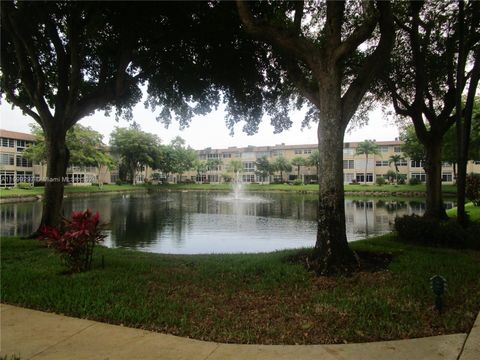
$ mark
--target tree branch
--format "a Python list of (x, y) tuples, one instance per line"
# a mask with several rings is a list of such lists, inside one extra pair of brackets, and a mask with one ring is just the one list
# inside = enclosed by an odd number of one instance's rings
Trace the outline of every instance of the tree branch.
[[(365, 10), (367, 18), (365, 19), (359, 27), (355, 29), (353, 33), (334, 50), (334, 57), (336, 61), (340, 61), (354, 52), (358, 47), (361, 44), (369, 38), (374, 30), (376, 26), (377, 22), (377, 16), (375, 16), (375, 11), (371, 2), (368, 2), (367, 10)], [(392, 25), (393, 27), (393, 20)]]
[(298, 58), (302, 59), (312, 67), (313, 63), (312, 64), (313, 55), (317, 54), (318, 50), (313, 43), (303, 38), (281, 29), (275, 27), (264, 22), (260, 23), (255, 20), (247, 3), (243, 0), (236, 0), (237, 7), (239, 16), (247, 32), (256, 37), (263, 40), (266, 40), (283, 51)]
[[(52, 117), (51, 113), (44, 98), (44, 76), (34, 52), (31, 42), (27, 41), (23, 35), (21, 30), (15, 19), (14, 8), (13, 4), (7, 3), (2, 14), (2, 22), (6, 27), (11, 37), (14, 44), (16, 56), (20, 70), (23, 85), (32, 103), (36, 107), (39, 116), (46, 119)], [(34, 70), (32, 73), (31, 63)]]
[(367, 57), (357, 76), (351, 83), (348, 89), (342, 97), (342, 121), (345, 125), (350, 121), (373, 79), (387, 61), (394, 43), (395, 35), (393, 28), (393, 19), (391, 6), (389, 2), (379, 2), (378, 6), (380, 13), (380, 17), (379, 21), (381, 37), (377, 46), (373, 53)]
[(283, 63), (287, 69), (288, 75), (292, 81), (299, 90), (302, 95), (318, 108), (319, 105), (318, 100), (318, 87), (312, 87), (312, 84), (306, 78), (303, 72), (298, 64), (291, 58), (283, 58)]
[(295, 2), (295, 6), (294, 25), (294, 32), (298, 37), (301, 33), (301, 23), (303, 15), (304, 9), (304, 0), (298, 0)]

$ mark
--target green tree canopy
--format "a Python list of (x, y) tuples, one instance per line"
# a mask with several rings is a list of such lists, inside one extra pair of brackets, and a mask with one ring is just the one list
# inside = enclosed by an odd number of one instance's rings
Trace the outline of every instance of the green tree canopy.
[(300, 179), (300, 168), (301, 166), (305, 166), (307, 164), (307, 160), (303, 157), (299, 156), (295, 157), (291, 160), (291, 165), (297, 167), (297, 179)]
[[(69, 160), (69, 165), (78, 166), (94, 166), (98, 167), (102, 165), (110, 166), (114, 161), (108, 153), (103, 141), (103, 135), (89, 127), (76, 124), (67, 132), (66, 139), (66, 143), (70, 153)], [(23, 154), (34, 162), (45, 164), (47, 159), (47, 153), (45, 143), (44, 133), (40, 126), (36, 125), (31, 125), (31, 130), (36, 139), (34, 144), (27, 147)]]
[(283, 181), (283, 173), (284, 171), (289, 172), (292, 170), (292, 165), (284, 156), (280, 155), (275, 158), (275, 159), (272, 163), (272, 167), (275, 171), (280, 172), (280, 177)]
[(262, 156), (258, 158), (257, 157), (255, 164), (255, 174), (259, 177), (263, 179), (263, 181), (267, 178), (274, 172), (272, 164), (269, 161), (267, 157), (268, 156)]
[(129, 177), (131, 183), (135, 184), (136, 173), (146, 166), (154, 168), (158, 161), (160, 154), (160, 139), (155, 135), (141, 131), (139, 127), (134, 125), (129, 128), (121, 128), (117, 127), (110, 135), (110, 143), (112, 152), (120, 157), (121, 162), (125, 168)]

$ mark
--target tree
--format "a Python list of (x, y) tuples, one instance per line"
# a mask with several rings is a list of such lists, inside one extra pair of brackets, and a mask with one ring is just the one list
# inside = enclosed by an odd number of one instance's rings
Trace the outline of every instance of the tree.
[[(101, 170), (102, 166), (111, 167), (114, 162), (113, 158), (108, 154), (102, 140), (104, 136), (89, 127), (85, 127), (79, 124), (75, 124), (66, 134), (66, 145), (70, 152), (69, 162), (66, 166), (93, 166), (97, 167), (98, 174), (97, 175), (100, 188), (103, 182), (101, 178)], [(27, 147), (24, 152), (24, 156), (37, 163), (45, 164), (47, 160), (47, 152), (45, 144), (45, 139), (43, 131), (39, 126), (32, 124), (31, 129), (36, 139), (34, 144)]]
[(255, 168), (256, 168), (255, 172), (257, 176), (263, 179), (264, 182), (266, 178), (267, 178), (273, 173), (272, 166), (266, 156), (258, 157), (255, 163)]
[(283, 172), (285, 171), (290, 172), (292, 169), (292, 165), (284, 156), (280, 155), (275, 158), (275, 159), (272, 164), (272, 166), (274, 170), (280, 172), (280, 178), (283, 183)]
[(235, 177), (239, 172), (243, 172), (244, 166), (242, 161), (240, 160), (231, 160), (228, 165), (228, 170), (233, 173), (233, 177), (235, 178)]
[[(181, 117), (184, 124), (195, 114), (204, 114), (219, 103), (221, 85), (213, 86), (205, 73), (214, 69), (217, 63), (199, 57), (198, 52), (209, 54), (217, 50), (215, 46), (206, 46), (205, 33), (198, 29), (205, 24), (212, 29), (212, 21), (201, 22), (196, 14), (210, 13), (212, 8), (208, 2), (146, 2), (142, 3), (120, 2), (27, 2), (1, 1), (1, 96), (35, 120), (44, 130), (47, 153), (47, 179), (61, 179), (65, 177), (69, 154), (65, 141), (67, 131), (82, 118), (98, 110), (110, 111), (115, 108), (118, 116), (131, 117), (131, 107), (141, 99), (140, 85), (148, 80), (149, 106), (161, 106), (160, 116), (168, 123), (172, 118), (172, 114)], [(52, 180), (46, 182), (41, 225), (57, 225), (61, 217), (64, 183)], [(244, 60), (239, 57), (232, 56), (228, 66)], [(252, 63), (245, 61), (244, 69), (248, 69)], [(219, 37), (231, 34), (225, 31)], [(247, 87), (251, 84), (247, 81), (243, 81)], [(233, 92), (224, 92), (229, 97)]]
[[(352, 2), (334, 1), (307, 3), (303, 1), (290, 2), (252, 3), (236, 0), (238, 12), (246, 31), (259, 40), (257, 49), (270, 48), (271, 66), (282, 70), (285, 75), (275, 82), (275, 87), (270, 86), (271, 96), (277, 99), (278, 104), (284, 103), (290, 93), (297, 93), (300, 105), (305, 98), (311, 106), (309, 117), (318, 119), (319, 165), (322, 175), (319, 179), (319, 201), (317, 241), (314, 248), (312, 266), (321, 274), (350, 271), (358, 267), (357, 260), (347, 243), (345, 227), (343, 176), (343, 142), (345, 130), (360, 104), (371, 83), (388, 59), (394, 37), (392, 12), (389, 2)], [(281, 106), (272, 106), (273, 111), (277, 109), (277, 118), (281, 119), (287, 117)]]
[(300, 179), (300, 168), (301, 166), (305, 166), (306, 164), (307, 163), (305, 158), (298, 156), (296, 157), (294, 157), (291, 161), (291, 165), (297, 167), (297, 179)]
[(179, 174), (179, 181), (181, 181), (183, 173), (191, 169), (195, 168), (195, 162), (197, 158), (197, 155), (195, 151), (189, 147), (185, 147), (185, 140), (178, 136), (173, 139), (169, 145), (161, 145), (160, 147), (159, 154), (154, 165), (154, 168), (162, 171), (168, 179), (169, 174), (174, 173)]
[[(465, 14), (461, 15), (464, 2), (455, 3), (447, 2), (423, 2), (411, 1), (407, 3), (399, 3), (396, 20), (399, 31), (388, 74), (385, 82), (396, 113), (401, 116), (410, 118), (413, 123), (417, 137), (425, 149), (426, 192), (427, 191), (425, 216), (436, 219), (446, 219), (447, 217), (443, 204), (441, 185), (441, 168), (443, 139), (447, 131), (457, 121), (454, 113), (459, 94), (463, 93), (466, 82), (461, 79), (474, 75), (467, 71), (467, 63), (475, 64), (475, 50), (478, 46), (478, 37), (480, 4), (474, 1), (468, 2)], [(461, 31), (457, 25), (459, 19), (462, 15), (465, 24)]]
[(364, 180), (364, 184), (366, 184), (367, 179), (368, 159), (370, 154), (376, 155), (380, 154), (378, 145), (374, 141), (370, 140), (365, 140), (357, 145), (356, 151), (356, 155), (360, 155), (365, 154), (365, 159), (366, 157), (365, 163)]
[(308, 157), (307, 160), (307, 164), (310, 166), (314, 166), (316, 167), (316, 171), (317, 179), (319, 179), (319, 159), (320, 157), (319, 152), (318, 150), (314, 150)]
[(396, 154), (389, 156), (389, 165), (393, 163), (395, 168), (395, 180), (398, 185), (398, 175), (399, 171), (398, 167), (400, 162), (405, 159), (400, 155)]
[(126, 169), (131, 184), (135, 184), (137, 171), (141, 170), (146, 166), (150, 166), (154, 168), (160, 155), (160, 140), (156, 135), (144, 132), (134, 123), (130, 128), (117, 128), (110, 134), (110, 143), (112, 152), (119, 156)]

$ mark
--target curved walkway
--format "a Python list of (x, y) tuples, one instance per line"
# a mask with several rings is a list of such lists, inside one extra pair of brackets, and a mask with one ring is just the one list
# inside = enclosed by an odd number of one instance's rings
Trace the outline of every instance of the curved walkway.
[(1, 304), (1, 339), (0, 356), (7, 356), (9, 360), (13, 354), (22, 360), (31, 359), (155, 359), (167, 360), (172, 359), (200, 360), (229, 359), (351, 359), (359, 360), (366, 359), (387, 360), (404, 359), (412, 360), (419, 359), (454, 359), (469, 360), (480, 359), (480, 314), (470, 334), (456, 334), (417, 339), (357, 344), (333, 345), (307, 345), (303, 346), (285, 345), (241, 345), (206, 342), (152, 332), (69, 317)]

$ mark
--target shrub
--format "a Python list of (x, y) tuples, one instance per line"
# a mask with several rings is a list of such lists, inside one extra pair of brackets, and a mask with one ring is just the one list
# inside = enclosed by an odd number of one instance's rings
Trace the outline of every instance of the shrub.
[(124, 183), (121, 179), (117, 179), (115, 182), (116, 185), (123, 185)]
[(399, 240), (406, 242), (411, 242), (417, 244), (431, 246), (440, 246), (456, 248), (467, 248), (480, 249), (480, 243), (475, 236), (480, 230), (480, 224), (476, 223), (472, 223), (467, 229), (463, 228), (458, 222), (453, 219), (446, 221), (441, 221), (434, 219), (421, 217), (417, 215), (408, 215), (396, 218), (394, 227), (397, 232)]
[(28, 182), (20, 182), (16, 184), (16, 187), (20, 189), (27, 189), (25, 190), (31, 189), (33, 188), (33, 184)]
[(41, 234), (38, 240), (46, 241), (48, 247), (50, 247), (60, 254), (65, 264), (71, 272), (78, 272), (90, 270), (94, 246), (105, 238), (101, 230), (99, 213), (93, 214), (89, 208), (85, 211), (72, 212), (71, 219), (63, 219), (60, 228), (44, 226), (41, 230)]
[(421, 181), (417, 178), (410, 178), (409, 181), (409, 185), (417, 185), (421, 183)]
[(380, 186), (384, 185), (386, 182), (385, 178), (380, 176), (377, 176), (376, 179), (376, 184)]
[(296, 179), (293, 181), (293, 185), (299, 186), (297, 185), (303, 185), (303, 181), (300, 179)]
[(480, 206), (480, 174), (470, 173), (472, 174), (467, 175), (466, 180), (466, 196), (469, 200), (473, 202), (474, 206)]

